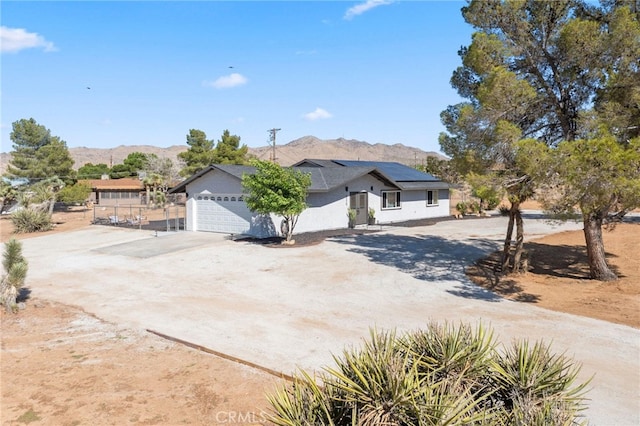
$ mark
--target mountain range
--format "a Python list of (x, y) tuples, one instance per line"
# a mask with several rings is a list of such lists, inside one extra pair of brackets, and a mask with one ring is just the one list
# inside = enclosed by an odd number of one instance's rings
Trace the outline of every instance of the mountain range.
[[(276, 162), (284, 166), (288, 166), (306, 158), (326, 159), (361, 160), (392, 161), (412, 166), (422, 163), (430, 156), (446, 158), (433, 151), (427, 152), (420, 149), (399, 144), (388, 145), (379, 143), (373, 144), (356, 140), (348, 140), (343, 138), (324, 140), (311, 136), (305, 136), (283, 145), (277, 145), (275, 149), (271, 146), (249, 148), (249, 153), (260, 159), (271, 160), (275, 151)], [(148, 154), (154, 154), (161, 158), (169, 158), (177, 163), (177, 154), (188, 150), (188, 145), (175, 145), (167, 148), (157, 147), (149, 145), (131, 145), (105, 149), (81, 147), (69, 148), (70, 154), (74, 160), (74, 170), (87, 163), (98, 164), (103, 163), (111, 166), (122, 163), (125, 158), (132, 152), (140, 152)], [(10, 160), (10, 153), (1, 153), (0, 158), (0, 173), (4, 173), (7, 164)]]

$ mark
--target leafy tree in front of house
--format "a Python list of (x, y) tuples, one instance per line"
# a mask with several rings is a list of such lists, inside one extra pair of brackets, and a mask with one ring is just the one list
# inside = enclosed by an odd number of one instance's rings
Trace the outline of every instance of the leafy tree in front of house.
[(626, 147), (617, 142), (613, 136), (606, 133), (597, 138), (562, 142), (556, 147), (549, 147), (543, 143), (533, 140), (519, 142), (519, 160), (524, 168), (544, 187), (541, 198), (546, 209), (556, 214), (565, 215), (573, 215), (577, 206), (582, 216), (591, 278), (603, 281), (617, 280), (616, 274), (607, 263), (602, 233), (602, 229), (610, 214), (634, 209), (640, 206), (640, 137), (631, 140)]
[(82, 180), (99, 179), (104, 175), (110, 175), (110, 169), (108, 165), (103, 163), (95, 164), (90, 163), (86, 163), (78, 169), (76, 176), (78, 180)]
[(178, 158), (185, 162), (185, 167), (180, 171), (180, 175), (184, 177), (188, 177), (209, 166), (214, 163), (214, 146), (213, 141), (207, 139), (205, 132), (195, 129), (190, 129), (189, 133), (187, 136), (187, 145), (190, 147), (185, 151), (178, 154)]
[(307, 196), (307, 191), (311, 183), (310, 175), (291, 168), (285, 168), (273, 162), (254, 160), (250, 163), (256, 168), (255, 173), (242, 175), (242, 185), (248, 195), (245, 198), (247, 205), (252, 211), (262, 214), (275, 214), (283, 217), (284, 222), (282, 228), (288, 243), (292, 236), (300, 214), (307, 208), (306, 200)]
[(56, 136), (52, 136), (50, 130), (39, 124), (32, 118), (19, 120), (13, 123), (10, 138), (13, 143), (13, 148), (10, 161), (7, 168), (6, 175), (10, 178), (26, 178), (32, 183), (40, 180), (58, 176), (66, 182), (72, 182), (75, 177), (75, 173), (72, 167), (74, 162), (64, 141)]
[(246, 144), (240, 145), (240, 137), (236, 135), (231, 135), (229, 130), (225, 130), (221, 138), (218, 142), (213, 153), (213, 164), (229, 164), (244, 165), (249, 164), (249, 159), (247, 158), (248, 152), (248, 148)]
[(21, 288), (24, 284), (28, 270), (28, 264), (22, 253), (22, 243), (15, 239), (10, 239), (5, 245), (2, 264), (4, 269), (4, 274), (0, 281), (0, 304), (4, 305), (7, 312), (16, 312), (17, 308), (17, 297)]

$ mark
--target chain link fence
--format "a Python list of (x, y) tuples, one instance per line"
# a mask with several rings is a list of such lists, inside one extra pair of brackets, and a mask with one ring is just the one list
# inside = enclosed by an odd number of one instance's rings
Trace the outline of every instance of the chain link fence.
[(93, 215), (92, 224), (98, 225), (128, 227), (136, 229), (163, 231), (177, 231), (184, 230), (186, 225), (186, 207), (183, 205), (172, 205), (164, 207), (152, 207), (148, 206), (132, 205), (102, 206), (97, 205), (93, 207)]

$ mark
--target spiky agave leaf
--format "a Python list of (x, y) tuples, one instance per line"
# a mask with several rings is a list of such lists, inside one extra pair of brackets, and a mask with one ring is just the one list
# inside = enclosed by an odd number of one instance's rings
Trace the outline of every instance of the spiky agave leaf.
[(458, 385), (461, 392), (468, 388), (478, 392), (488, 385), (487, 375), (489, 368), (489, 361), (495, 352), (495, 345), (492, 331), (485, 329), (480, 323), (475, 331), (467, 324), (456, 325), (449, 323), (440, 324), (432, 322), (424, 330), (420, 330), (407, 334), (402, 340), (402, 345), (410, 354), (420, 373), (431, 377), (434, 382), (443, 380)]
[(351, 410), (351, 421), (359, 425), (414, 424), (416, 409), (416, 393), (422, 385), (416, 370), (410, 367), (407, 354), (400, 351), (394, 332), (378, 332), (371, 330), (371, 339), (365, 343), (361, 350), (344, 350), (342, 358), (334, 357), (337, 367), (326, 370), (331, 378), (331, 386), (338, 388), (343, 393), (343, 400)]
[(267, 395), (267, 399), (271, 405), (274, 412), (268, 417), (271, 422), (279, 426), (331, 426), (335, 425), (330, 404), (332, 399), (329, 391), (319, 384), (317, 379), (312, 377), (306, 371), (301, 371), (290, 385), (281, 387), (273, 393)]
[[(553, 354), (550, 350), (550, 345), (537, 342), (531, 348), (528, 341), (520, 341), (515, 343), (492, 362), (493, 379), (496, 384), (496, 392), (502, 396), (510, 421), (516, 424), (579, 424), (581, 420), (580, 412), (586, 409), (585, 400), (586, 388), (590, 380), (577, 384), (576, 380), (581, 366), (561, 354)], [(561, 423), (551, 423), (552, 417)]]

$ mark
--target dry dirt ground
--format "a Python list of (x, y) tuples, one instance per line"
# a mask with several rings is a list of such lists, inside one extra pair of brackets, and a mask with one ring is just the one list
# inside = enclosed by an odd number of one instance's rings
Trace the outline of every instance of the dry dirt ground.
[[(15, 315), (1, 312), (2, 326), (0, 425), (98, 425), (151, 424), (166, 425), (191, 424), (267, 424), (268, 405), (264, 395), (286, 381), (268, 373), (149, 334), (141, 334), (100, 320), (76, 307), (54, 303), (31, 295), (24, 310)], [(617, 282), (605, 284), (589, 281), (582, 232), (567, 232), (549, 236), (526, 244), (532, 269), (528, 273), (499, 280), (487, 280), (486, 269), (492, 269), (492, 258), (482, 260), (469, 270), (470, 275), (481, 284), (507, 297), (555, 310), (588, 316), (640, 328), (640, 264), (637, 259), (640, 223), (619, 225), (615, 230), (605, 233), (605, 244), (610, 262), (621, 277)], [(62, 232), (89, 225), (92, 218), (90, 212), (79, 211), (54, 213), (55, 228), (51, 232)], [(3, 243), (13, 236), (10, 221), (3, 216), (0, 220), (0, 236)], [(298, 244), (313, 244), (324, 235), (297, 236)], [(29, 238), (43, 234), (25, 234), (16, 238)]]

